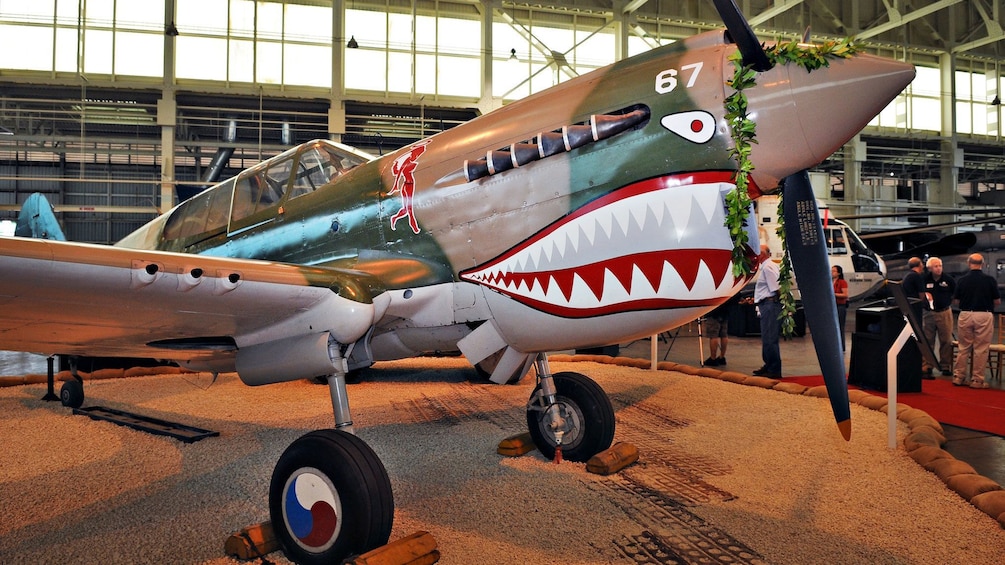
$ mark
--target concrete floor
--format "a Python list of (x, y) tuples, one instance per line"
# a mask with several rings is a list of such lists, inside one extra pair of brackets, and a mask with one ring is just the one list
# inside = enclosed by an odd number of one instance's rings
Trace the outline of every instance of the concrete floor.
[[(942, 447), (956, 458), (970, 464), (979, 473), (1005, 486), (1005, 438), (988, 433), (944, 425), (947, 443)], [(709, 355), (707, 336), (702, 340), (700, 350), (696, 323), (662, 335), (658, 341), (657, 354), (658, 359), (696, 366)], [(783, 340), (780, 346), (783, 360), (783, 376), (819, 375), (820, 371), (811, 337), (808, 332), (806, 336)], [(762, 366), (759, 335), (751, 335), (744, 337), (729, 336), (726, 353), (727, 365), (720, 368), (743, 373), (748, 373)], [(621, 345), (620, 355), (649, 359), (651, 350), (650, 339), (645, 339)], [(854, 328), (854, 312), (850, 311), (846, 328)], [(1003, 389), (1003, 382), (987, 380), (992, 388)], [(845, 354), (845, 364), (849, 367), (851, 338), (849, 334), (849, 347)], [(944, 380), (951, 380), (951, 376), (938, 376)]]

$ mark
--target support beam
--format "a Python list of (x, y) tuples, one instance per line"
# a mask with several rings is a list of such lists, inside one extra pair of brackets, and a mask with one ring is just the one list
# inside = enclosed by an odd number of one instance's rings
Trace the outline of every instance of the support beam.
[(748, 19), (749, 25), (752, 27), (760, 25), (770, 20), (776, 16), (802, 4), (804, 0), (784, 0), (780, 2), (775, 2), (775, 5), (770, 8), (765, 10), (757, 15)]
[[(157, 102), (157, 123), (161, 131), (161, 180), (159, 208), (161, 214), (175, 206), (175, 142), (177, 122), (177, 106), (175, 96), (175, 59), (177, 30), (166, 29), (164, 35), (163, 77), (162, 97)], [(169, 28), (173, 28), (175, 20), (176, 0), (166, 0), (164, 4), (164, 21), (170, 23)]]
[(628, 0), (622, 9), (622, 14), (630, 14), (634, 12), (640, 8), (648, 2), (648, 0)]
[(904, 15), (887, 3), (889, 21), (885, 24), (873, 27), (858, 34), (855, 37), (860, 40), (876, 36), (886, 32), (903, 26), (910, 22), (954, 5), (959, 3), (963, 0), (941, 0), (931, 5), (921, 8)]
[(331, 54), (331, 89), (329, 96), (330, 105), (328, 112), (328, 133), (330, 140), (341, 141), (346, 132), (345, 90), (344, 77), (346, 40), (345, 39), (345, 4), (343, 0), (333, 0), (331, 10), (332, 28), (335, 39), (332, 45)]
[(493, 100), (494, 80), (493, 25), (495, 9), (501, 9), (501, 4), (496, 0), (483, 0), (483, 4), (475, 6), (481, 13), (481, 30), (482, 34), (481, 45), (482, 56), (481, 61), (481, 97), (478, 104), (480, 110), (483, 114), (489, 112), (497, 106)]
[(993, 6), (993, 15), (989, 15), (984, 6), (982, 0), (974, 0), (974, 6), (978, 11), (985, 25), (987, 32), (987, 36), (979, 39), (956, 46), (952, 50), (953, 54), (964, 52), (992, 43), (1005, 39), (1005, 35), (1001, 26), (998, 22), (999, 10), (997, 1)]

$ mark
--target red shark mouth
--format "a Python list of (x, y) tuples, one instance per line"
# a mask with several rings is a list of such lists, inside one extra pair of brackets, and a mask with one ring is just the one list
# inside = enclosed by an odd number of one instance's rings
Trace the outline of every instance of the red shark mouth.
[(558, 316), (576, 318), (641, 310), (712, 306), (733, 293), (735, 286), (746, 281), (732, 276), (732, 241), (724, 224), (725, 212), (722, 195), (734, 188), (729, 170), (667, 176), (635, 183), (598, 198), (557, 221), (495, 259), (459, 274), (461, 279), (485, 285), (528, 306)]

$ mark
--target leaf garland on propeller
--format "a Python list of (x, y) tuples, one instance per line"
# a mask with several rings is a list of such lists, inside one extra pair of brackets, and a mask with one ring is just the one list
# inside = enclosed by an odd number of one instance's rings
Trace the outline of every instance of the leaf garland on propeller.
[[(757, 143), (755, 122), (749, 118), (747, 111), (748, 102), (744, 90), (756, 85), (757, 72), (749, 65), (743, 65), (741, 52), (737, 51), (729, 56), (735, 67), (733, 78), (726, 82), (735, 91), (725, 98), (725, 118), (730, 127), (731, 135), (734, 145), (730, 153), (738, 165), (734, 175), (735, 189), (726, 195), (727, 214), (725, 224), (733, 241), (732, 260), (734, 277), (744, 277), (750, 275), (754, 267), (752, 259), (748, 253), (749, 239), (746, 229), (747, 210), (752, 202), (748, 192), (749, 175), (755, 169), (750, 159), (753, 144)], [(862, 50), (862, 46), (850, 37), (818, 44), (807, 45), (796, 42), (784, 42), (765, 47), (765, 53), (773, 65), (794, 63), (810, 72), (816, 69), (829, 66), (830, 59), (850, 58)], [(795, 303), (791, 291), (792, 271), (789, 256), (787, 252), (780, 194), (777, 233), (783, 243), (783, 258), (780, 267), (780, 290), (782, 310), (782, 334), (787, 337), (791, 336), (794, 330)]]

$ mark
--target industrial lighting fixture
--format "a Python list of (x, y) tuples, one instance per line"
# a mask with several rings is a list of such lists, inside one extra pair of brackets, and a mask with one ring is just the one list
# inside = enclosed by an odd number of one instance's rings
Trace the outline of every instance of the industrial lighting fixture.
[(1002, 103), (1001, 102), (999, 95), (996, 94), (992, 101), (989, 103), (993, 106), (998, 106)]
[(510, 55), (508, 60), (511, 61), (518, 61), (518, 60), (515, 48), (511, 48), (511, 50)]
[[(346, 44), (347, 48), (351, 49), (355, 49), (359, 47), (359, 43), (355, 40), (354, 33)], [(354, 10), (355, 6), (354, 7), (354, 2), (353, 0), (348, 9), (343, 9), (343, 16), (348, 18), (348, 13), (350, 10)]]
[(0, 126), (0, 135), (14, 135), (14, 132), (3, 126)]

